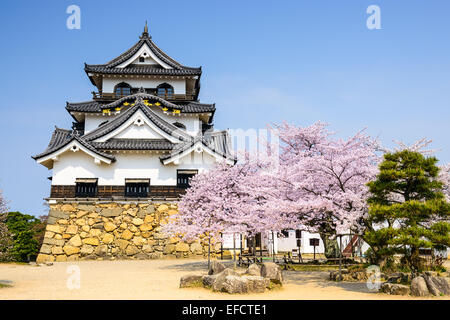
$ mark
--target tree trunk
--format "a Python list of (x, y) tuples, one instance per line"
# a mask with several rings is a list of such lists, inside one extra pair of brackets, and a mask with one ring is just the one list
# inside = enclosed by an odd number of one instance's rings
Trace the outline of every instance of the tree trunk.
[(336, 239), (332, 239), (330, 235), (324, 233), (320, 233), (320, 236), (324, 244), (324, 252), (325, 256), (327, 259), (332, 258), (339, 258), (339, 248), (338, 243)]

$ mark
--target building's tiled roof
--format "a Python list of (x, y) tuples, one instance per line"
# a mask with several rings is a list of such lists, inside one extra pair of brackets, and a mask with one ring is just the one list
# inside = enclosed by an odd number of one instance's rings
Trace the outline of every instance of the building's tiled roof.
[(124, 123), (136, 112), (141, 109), (147, 117), (156, 125), (163, 131), (172, 136), (182, 141), (188, 141), (193, 138), (188, 134), (174, 125), (168, 122), (163, 119), (142, 102), (142, 97), (138, 95), (134, 106), (120, 114), (115, 118), (103, 125), (83, 136), (87, 141), (92, 141), (109, 133), (120, 127)]
[(85, 64), (85, 71), (90, 73), (111, 74), (141, 75), (159, 75), (182, 76), (193, 76), (202, 74), (200, 69), (193, 70), (187, 69), (170, 69), (147, 67), (128, 67), (122, 68), (112, 67), (108, 67), (104, 65), (89, 65)]
[(124, 102), (131, 100), (135, 100), (137, 96), (141, 96), (144, 99), (151, 99), (155, 100), (159, 102), (164, 106), (181, 110), (181, 113), (214, 113), (216, 109), (214, 104), (206, 104), (193, 101), (191, 102), (178, 104), (172, 103), (157, 96), (152, 95), (144, 93), (137, 93), (122, 98), (110, 103), (101, 103), (93, 100), (84, 102), (74, 103), (67, 102), (66, 106), (66, 110), (76, 112), (98, 113), (102, 112), (102, 109), (113, 108), (120, 105)]
[(35, 160), (46, 156), (66, 146), (70, 143), (75, 140), (87, 149), (101, 156), (114, 161), (115, 159), (114, 157), (108, 154), (102, 152), (93, 147), (90, 143), (86, 141), (81, 137), (75, 134), (69, 130), (61, 129), (56, 127), (53, 133), (49, 144), (47, 148), (43, 152), (31, 157)]
[[(151, 38), (145, 30), (138, 42), (125, 52), (105, 64), (90, 65), (85, 64), (85, 72), (115, 74), (135, 74), (158, 75), (201, 75), (201, 67), (195, 68), (182, 65), (170, 57), (159, 48), (151, 39)], [(118, 68), (117, 66), (126, 61), (139, 51), (139, 50), (145, 43), (153, 53), (157, 57), (166, 64), (170, 66), (173, 69), (163, 69), (151, 67), (129, 66), (122, 68)]]
[(77, 112), (81, 112), (94, 113), (101, 112), (102, 106), (106, 103), (102, 103), (92, 100), (93, 101), (80, 102), (76, 103), (66, 102), (66, 110), (71, 111)]
[(231, 140), (229, 135), (227, 131), (217, 131), (213, 132), (206, 132), (204, 136), (198, 135), (193, 140), (180, 143), (175, 145), (170, 154), (164, 155), (159, 158), (163, 161), (172, 158), (180, 154), (194, 146), (196, 143), (201, 142), (202, 144), (223, 157), (231, 160), (236, 162), (235, 156), (233, 156), (231, 146)]
[(174, 144), (167, 140), (157, 139), (116, 139), (112, 138), (105, 142), (92, 142), (92, 144), (95, 148), (103, 150), (171, 150)]

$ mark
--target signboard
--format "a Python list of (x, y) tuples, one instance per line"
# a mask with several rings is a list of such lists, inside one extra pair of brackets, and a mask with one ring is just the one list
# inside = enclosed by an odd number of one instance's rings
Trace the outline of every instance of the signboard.
[(312, 238), (308, 239), (310, 240), (310, 246), (319, 246), (319, 239), (317, 238)]

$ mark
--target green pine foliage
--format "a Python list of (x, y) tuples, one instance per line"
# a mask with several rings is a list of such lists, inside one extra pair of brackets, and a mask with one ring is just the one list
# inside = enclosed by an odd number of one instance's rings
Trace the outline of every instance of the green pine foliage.
[(45, 225), (42, 220), (30, 215), (19, 213), (21, 212), (10, 212), (6, 214), (5, 224), (12, 235), (13, 243), (10, 253), (16, 261), (28, 261), (29, 258), (37, 255), (39, 250), (45, 229)]
[(389, 260), (395, 254), (403, 255), (403, 260), (412, 271), (418, 271), (423, 268), (418, 249), (427, 248), (442, 250), (450, 246), (450, 204), (446, 202), (442, 192), (443, 184), (437, 180), (439, 169), (435, 164), (439, 161), (434, 157), (425, 157), (420, 153), (407, 150), (385, 154), (384, 160), (379, 167), (380, 171), (376, 180), (368, 183), (371, 195), (368, 200), (369, 206), (369, 213), (366, 222), (367, 229), (363, 239), (371, 246), (371, 253), (376, 263), (382, 264)]

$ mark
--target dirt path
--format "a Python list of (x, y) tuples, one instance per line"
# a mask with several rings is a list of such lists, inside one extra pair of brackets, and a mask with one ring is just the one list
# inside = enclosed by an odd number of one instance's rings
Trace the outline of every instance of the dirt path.
[[(414, 299), (410, 297), (392, 296), (381, 294), (371, 293), (364, 283), (334, 283), (327, 280), (328, 272), (293, 272), (283, 271), (286, 282), (283, 289), (262, 294), (232, 295), (221, 293), (214, 293), (204, 289), (178, 289), (179, 280), (182, 275), (200, 273), (206, 269), (206, 262), (198, 260), (148, 260), (146, 261), (91, 261), (56, 263), (52, 266), (39, 266), (7, 264), (0, 264), (0, 283), (7, 283), (11, 281), (12, 287), (6, 287), (0, 288), (0, 299)], [(71, 290), (67, 288), (67, 280), (72, 275), (68, 273), (68, 266), (78, 266), (80, 271), (80, 288)]]

